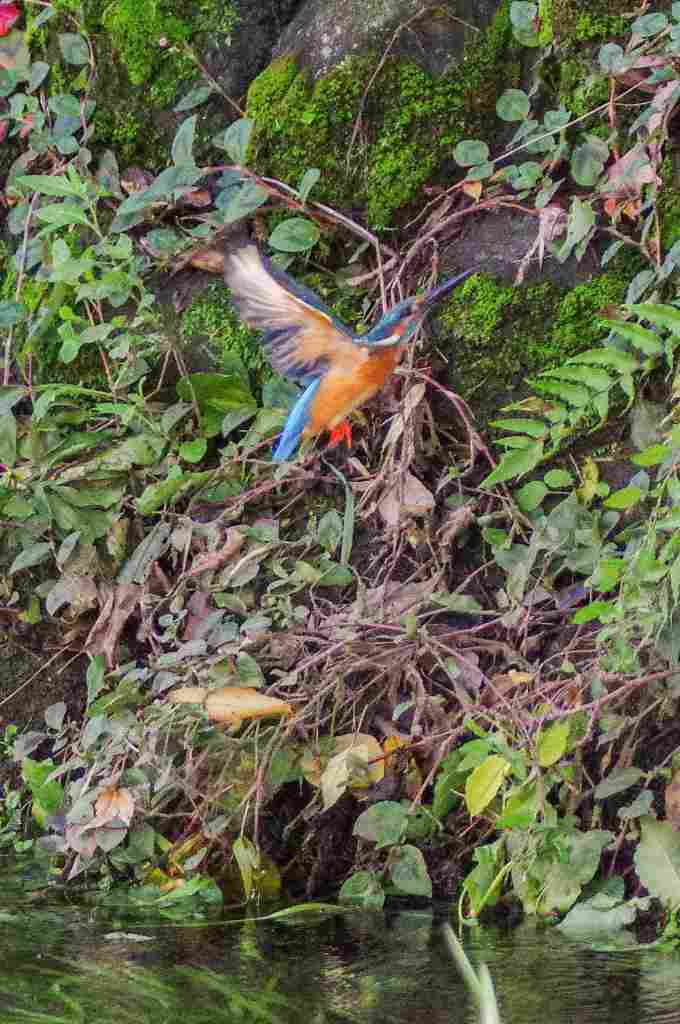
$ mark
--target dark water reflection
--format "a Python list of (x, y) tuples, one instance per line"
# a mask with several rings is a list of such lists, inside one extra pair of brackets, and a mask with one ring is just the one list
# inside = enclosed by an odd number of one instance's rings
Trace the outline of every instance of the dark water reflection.
[[(0, 902), (0, 1023), (62, 1024), (211, 1024), (215, 1022), (309, 1024), (350, 1021), (359, 1024), (441, 1024), (475, 1019), (465, 991), (443, 945), (439, 926), (448, 908), (392, 911), (384, 914), (352, 913), (313, 919), (302, 916), (285, 922), (242, 922), (212, 927), (175, 927), (143, 915), (132, 916), (21, 890), (5, 879)], [(505, 1024), (559, 1024), (680, 1022), (680, 955), (633, 952), (600, 953), (562, 936), (557, 931), (525, 924), (512, 931), (486, 930), (465, 937), (472, 961), (486, 960), (494, 979)]]

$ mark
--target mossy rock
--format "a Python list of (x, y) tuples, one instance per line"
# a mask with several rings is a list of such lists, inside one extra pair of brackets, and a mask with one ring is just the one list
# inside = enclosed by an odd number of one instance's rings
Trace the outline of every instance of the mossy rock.
[(565, 288), (548, 281), (515, 287), (482, 274), (469, 278), (451, 297), (437, 319), (438, 347), (448, 357), (451, 368), (451, 384), (471, 405), (482, 426), (496, 415), (502, 406), (527, 395), (526, 379), (544, 370), (558, 365), (574, 354), (597, 345), (606, 334), (606, 328), (599, 327), (597, 314), (606, 315), (605, 307), (622, 302), (631, 273), (621, 269), (606, 273), (572, 288)]
[(295, 185), (309, 167), (319, 167), (322, 175), (314, 195), (321, 200), (345, 208), (365, 210), (368, 221), (376, 229), (392, 224), (396, 213), (417, 199), (426, 183), (437, 180), (458, 142), (467, 137), (489, 137), (496, 126), (495, 105), (499, 92), (518, 83), (519, 66), (510, 28), (507, 3), (503, 5), (491, 26), (467, 46), (459, 65), (436, 79), (413, 62), (397, 58), (385, 61), (374, 79), (381, 55), (351, 56), (317, 81), (290, 56), (279, 57), (251, 84), (246, 111), (256, 124), (250, 161), (258, 171)]
[(610, 41), (614, 38), (625, 33), (629, 22), (622, 16), (631, 10), (628, 0), (577, 0), (540, 0), (539, 9), (545, 42), (551, 41), (571, 47), (578, 48), (585, 43)]
[[(121, 165), (134, 164), (155, 169), (167, 163), (169, 147), (182, 117), (171, 112), (174, 104), (200, 80), (198, 69), (187, 48), (189, 44), (200, 53), (208, 39), (220, 38), (226, 40), (238, 17), (235, 6), (226, 0), (118, 0), (108, 3), (97, 0), (84, 0), (85, 26), (93, 39), (97, 62), (97, 77), (94, 95), (97, 105), (94, 121), (96, 144), (113, 148)], [(62, 68), (64, 91), (70, 91), (69, 77), (73, 69)]]

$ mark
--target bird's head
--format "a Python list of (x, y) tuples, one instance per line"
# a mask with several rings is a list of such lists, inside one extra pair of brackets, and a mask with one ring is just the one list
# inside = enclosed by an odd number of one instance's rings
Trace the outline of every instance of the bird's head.
[(423, 295), (408, 298), (392, 307), (375, 327), (370, 330), (362, 339), (373, 346), (383, 347), (404, 343), (413, 334), (427, 314), (438, 304), (460, 283), (476, 271), (470, 269), (447, 281)]

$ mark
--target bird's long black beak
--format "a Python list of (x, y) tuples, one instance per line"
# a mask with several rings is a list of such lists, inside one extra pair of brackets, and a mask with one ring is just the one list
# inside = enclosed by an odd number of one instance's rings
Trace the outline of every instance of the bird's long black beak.
[(428, 310), (440, 302), (463, 281), (470, 276), (479, 271), (476, 267), (465, 271), (454, 277), (449, 279), (426, 294), (423, 298), (423, 309)]

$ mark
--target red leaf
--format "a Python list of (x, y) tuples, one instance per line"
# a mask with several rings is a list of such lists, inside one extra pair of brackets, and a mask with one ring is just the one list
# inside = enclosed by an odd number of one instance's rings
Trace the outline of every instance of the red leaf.
[(0, 4), (0, 36), (4, 36), (8, 34), (21, 15), (21, 10), (16, 4), (4, 2)]

